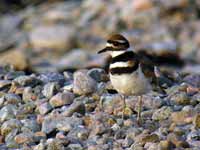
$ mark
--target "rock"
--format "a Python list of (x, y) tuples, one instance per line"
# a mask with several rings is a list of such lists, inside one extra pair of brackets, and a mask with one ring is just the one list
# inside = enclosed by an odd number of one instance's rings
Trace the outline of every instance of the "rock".
[(68, 146), (70, 150), (84, 150), (84, 148), (79, 144), (69, 144)]
[(74, 93), (80, 95), (84, 95), (91, 94), (93, 91), (94, 93), (97, 87), (97, 84), (95, 80), (93, 79), (88, 75), (87, 76), (87, 71), (85, 70), (81, 70), (83, 71), (78, 71), (74, 73), (74, 77), (73, 90)]
[(32, 102), (28, 102), (28, 103), (20, 105), (17, 111), (16, 117), (22, 119), (22, 118), (26, 118), (28, 116), (26, 115), (33, 114), (36, 107), (36, 105)]
[(148, 142), (150, 142), (155, 143), (159, 141), (159, 139), (158, 135), (154, 134), (142, 134), (144, 133), (141, 134), (136, 137), (136, 139), (135, 143), (139, 143), (143, 145), (144, 144)]
[(200, 75), (196, 74), (197, 75), (189, 75), (184, 78), (184, 81), (189, 84), (195, 87), (200, 88)]
[(41, 81), (35, 77), (34, 76), (30, 76), (24, 75), (25, 76), (20, 76), (14, 79), (14, 83), (15, 82), (20, 85), (23, 86), (34, 86), (40, 83), (41, 83)]
[(81, 125), (82, 124), (82, 120), (80, 118), (72, 117), (55, 116), (51, 117), (46, 117), (43, 122), (42, 125), (42, 132), (46, 133), (47, 134), (48, 134), (54, 130), (57, 129), (61, 131), (63, 131), (67, 132), (75, 126)]
[(61, 141), (58, 139), (48, 139), (47, 144), (47, 150), (65, 150), (64, 145), (63, 147), (62, 141)]
[(195, 115), (193, 119), (193, 124), (196, 128), (200, 128), (200, 114), (199, 113)]
[(43, 103), (38, 105), (37, 109), (39, 110), (39, 113), (43, 115), (47, 113), (51, 110), (52, 110), (52, 106), (48, 103), (50, 102), (45, 102)]
[(188, 95), (187, 96), (186, 92), (179, 92), (177, 93), (176, 93), (170, 97), (172, 99), (170, 99), (172, 103), (172, 105), (189, 105), (191, 100), (190, 99)]
[(63, 75), (59, 73), (54, 72), (50, 72), (48, 73), (44, 73), (39, 75), (38, 78), (39, 79), (44, 83), (46, 84), (50, 82), (58, 82), (61, 86), (65, 81), (65, 79)]
[(172, 121), (177, 124), (182, 125), (180, 124), (184, 125), (182, 124), (187, 124), (192, 122), (192, 120), (194, 113), (192, 110), (187, 111), (181, 110), (183, 111), (173, 112), (171, 115)]
[(3, 122), (10, 119), (14, 119), (17, 111), (16, 107), (13, 105), (9, 104), (0, 109), (0, 122)]
[(64, 110), (62, 114), (64, 114), (62, 115), (68, 117), (73, 115), (73, 113), (77, 112), (83, 114), (84, 114), (85, 110), (85, 107), (83, 102), (81, 101), (74, 100), (74, 102), (68, 107)]
[(1, 136), (2, 134), (5, 138), (11, 131), (12, 133), (12, 130), (18, 130), (19, 131), (22, 125), (22, 124), (19, 120), (15, 119), (11, 119), (9, 120), (4, 122), (1, 126)]
[(15, 94), (9, 93), (10, 94), (6, 94), (4, 97), (6, 102), (4, 103), (9, 104), (16, 104), (17, 105), (21, 103), (22, 101), (20, 96)]
[(56, 82), (53, 82), (45, 84), (44, 88), (42, 92), (43, 94), (46, 98), (51, 98), (54, 94), (55, 96), (55, 94), (58, 90), (60, 88), (59, 84), (56, 83)]
[(0, 89), (4, 89), (10, 87), (11, 85), (11, 81), (7, 80), (0, 80)]
[(146, 0), (143, 0), (139, 1), (134, 1), (132, 2), (133, 8), (134, 10), (139, 12), (140, 11), (144, 11), (153, 7), (153, 5), (151, 1)]
[(8, 64), (13, 66), (15, 68), (13, 69), (20, 70), (24, 70), (28, 69), (29, 65), (28, 59), (24, 52), (23, 52), (19, 50), (11, 50), (6, 52), (5, 52), (0, 55), (0, 64), (3, 65)]
[(108, 81), (108, 77), (106, 73), (103, 69), (98, 68), (94, 68), (88, 71), (88, 75), (93, 78), (96, 82), (101, 82)]
[(72, 27), (60, 25), (55, 25), (53, 26), (41, 26), (37, 27), (31, 31), (30, 36), (30, 41), (33, 46), (36, 50), (45, 49), (50, 50), (55, 49), (59, 51), (61, 50), (63, 51), (71, 48), (74, 44), (73, 40), (74, 36), (74, 30)]
[(154, 120), (161, 121), (169, 118), (172, 112), (172, 109), (170, 107), (164, 106), (154, 112), (152, 118)]
[(23, 119), (25, 120), (21, 120), (21, 121), (23, 125), (21, 129), (23, 131), (24, 129), (24, 131), (28, 129), (32, 132), (36, 132), (40, 131), (40, 126), (37, 122), (35, 118), (34, 120), (32, 119)]
[(199, 142), (200, 137), (200, 133), (198, 129), (197, 131), (193, 131), (188, 134), (187, 137), (187, 141), (190, 145), (195, 147), (200, 148), (199, 144), (200, 146), (200, 140)]
[(68, 105), (72, 103), (74, 98), (74, 94), (70, 92), (66, 92), (64, 93), (58, 93), (54, 96), (51, 98), (49, 102), (50, 102), (51, 106), (56, 107), (63, 106), (64, 105)]
[(29, 143), (33, 142), (33, 135), (29, 133), (21, 133), (15, 136), (15, 142), (18, 144)]
[(76, 127), (70, 130), (68, 134), (67, 135), (68, 138), (71, 139), (78, 139), (84, 141), (88, 139), (89, 134), (89, 130), (83, 126), (79, 126), (77, 127)]
[(25, 72), (21, 71), (11, 71), (7, 73), (4, 78), (7, 80), (12, 80), (20, 76), (25, 75)]
[(163, 141), (160, 141), (159, 145), (159, 149), (162, 150), (167, 150), (175, 148), (175, 144), (174, 146), (172, 142), (171, 144), (171, 142), (166, 140), (161, 140)]

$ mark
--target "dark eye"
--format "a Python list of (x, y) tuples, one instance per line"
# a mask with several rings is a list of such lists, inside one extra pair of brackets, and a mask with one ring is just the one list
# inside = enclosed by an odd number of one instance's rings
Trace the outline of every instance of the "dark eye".
[(117, 42), (113, 42), (111, 43), (115, 46), (119, 46), (121, 44)]

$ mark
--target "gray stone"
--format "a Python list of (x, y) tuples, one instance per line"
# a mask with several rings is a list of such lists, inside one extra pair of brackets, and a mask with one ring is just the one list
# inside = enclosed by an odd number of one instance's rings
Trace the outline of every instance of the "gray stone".
[(56, 83), (56, 82), (53, 82), (45, 84), (44, 88), (42, 92), (43, 94), (46, 98), (51, 98), (54, 94), (55, 96), (55, 94), (59, 89), (60, 88), (59, 84)]
[(87, 75), (87, 71), (85, 70), (81, 70), (83, 71), (78, 71), (74, 73), (74, 80), (73, 87), (74, 85), (73, 90), (73, 91), (75, 94), (84, 95), (90, 94), (94, 92), (95, 92), (96, 88), (97, 88), (97, 84), (96, 81), (89, 76)]
[(172, 112), (172, 109), (170, 107), (164, 106), (154, 112), (152, 118), (154, 120), (156, 120), (161, 121), (169, 118)]
[(9, 104), (7, 105), (2, 108), (1, 107), (0, 114), (0, 122), (3, 122), (7, 120), (15, 118), (15, 117), (17, 110), (16, 106)]
[(54, 96), (51, 98), (49, 102), (50, 102), (51, 106), (56, 107), (63, 106), (64, 105), (68, 105), (72, 103), (74, 98), (74, 94), (70, 92), (65, 92), (63, 93), (58, 93)]

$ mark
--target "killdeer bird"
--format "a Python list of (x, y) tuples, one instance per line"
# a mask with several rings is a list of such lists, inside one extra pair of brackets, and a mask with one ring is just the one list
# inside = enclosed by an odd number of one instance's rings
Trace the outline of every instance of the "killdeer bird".
[[(143, 94), (145, 94), (151, 90), (152, 90), (152, 87), (149, 79), (147, 77), (152, 76), (152, 72), (147, 69), (150, 69), (148, 66), (145, 69), (145, 63), (142, 62), (144, 61), (139, 59), (136, 53), (135, 53), (131, 50), (129, 50), (129, 42), (126, 38), (119, 34), (115, 34), (111, 36), (110, 36), (107, 41), (106, 47), (98, 52), (98, 53), (102, 53), (107, 52), (111, 55), (112, 58), (109, 67), (109, 74), (111, 82), (114, 88), (118, 93), (122, 94), (124, 102), (123, 117), (124, 115), (124, 111), (126, 107), (125, 98), (125, 96), (133, 95), (138, 96), (139, 99), (138, 104), (138, 113), (137, 118), (138, 122), (141, 122), (142, 97)], [(153, 67), (155, 66), (150, 66), (152, 71)]]

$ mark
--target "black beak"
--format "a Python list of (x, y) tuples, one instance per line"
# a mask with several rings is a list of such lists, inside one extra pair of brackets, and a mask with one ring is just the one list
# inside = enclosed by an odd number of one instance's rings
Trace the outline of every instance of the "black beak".
[(110, 48), (106, 47), (105, 48), (97, 52), (98, 54), (103, 53), (108, 51), (109, 49)]

